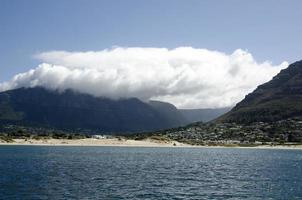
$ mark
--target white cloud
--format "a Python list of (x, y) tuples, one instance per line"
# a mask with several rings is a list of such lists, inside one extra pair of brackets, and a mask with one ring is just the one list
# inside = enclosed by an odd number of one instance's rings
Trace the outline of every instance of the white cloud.
[(229, 55), (221, 52), (204, 49), (196, 49), (189, 47), (181, 47), (176, 49), (156, 48), (119, 48), (107, 49), (102, 51), (78, 52), (55, 51), (40, 53), (34, 57), (44, 62), (36, 68), (24, 73), (14, 76), (10, 81), (0, 84), (0, 91), (8, 90), (13, 88), (42, 86), (47, 88), (63, 90), (68, 88), (98, 96), (104, 96), (112, 98), (129, 97), (137, 97), (143, 100), (154, 99), (161, 100), (173, 103), (178, 107), (187, 108), (196, 108), (219, 107), (231, 106), (243, 99), (245, 95), (253, 90), (259, 85), (269, 80), (282, 69), (288, 66), (287, 62), (274, 66), (269, 62), (257, 63), (249, 52), (238, 49)]

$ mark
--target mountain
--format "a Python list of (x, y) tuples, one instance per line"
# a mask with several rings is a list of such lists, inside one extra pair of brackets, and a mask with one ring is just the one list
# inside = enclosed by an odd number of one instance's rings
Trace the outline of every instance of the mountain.
[(179, 109), (179, 110), (189, 123), (200, 122), (200, 121), (204, 122), (208, 122), (222, 115), (231, 110), (230, 106), (225, 108), (209, 109)]
[(249, 94), (229, 112), (224, 115), (216, 120), (218, 122), (234, 122), (241, 123), (264, 122), (271, 122), (291, 118), (298, 118), (302, 117), (302, 61), (299, 61), (292, 64), (287, 68), (283, 70), (278, 74), (270, 81), (262, 85), (258, 86), (256, 90)]
[(148, 104), (136, 98), (114, 100), (106, 98), (95, 97), (87, 94), (83, 94), (68, 90), (62, 92), (49, 90), (39, 87), (35, 88), (23, 88), (2, 92), (0, 94), (0, 124), (10, 124), (26, 126), (52, 128), (76, 131), (89, 130), (103, 133), (148, 131), (169, 128), (183, 125), (184, 121), (182, 116), (173, 105), (163, 103), (155, 102)]

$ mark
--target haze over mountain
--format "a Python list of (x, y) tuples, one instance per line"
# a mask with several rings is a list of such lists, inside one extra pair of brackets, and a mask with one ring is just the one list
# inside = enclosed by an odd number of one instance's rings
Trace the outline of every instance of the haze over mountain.
[(278, 120), (286, 119), (296, 117), (302, 117), (302, 61), (298, 61), (288, 66), (288, 68), (284, 69), (270, 81), (262, 85), (258, 86), (256, 90), (249, 94), (230, 111), (221, 117), (216, 120), (219, 122), (229, 122), (246, 123), (263, 121), (264, 122), (272, 122)]
[(180, 126), (185, 124), (186, 122), (182, 115), (173, 105), (161, 102), (154, 101), (149, 104), (142, 101), (136, 98), (114, 100), (107, 98), (96, 97), (86, 94), (82, 94), (71, 90), (59, 91), (54, 91), (38, 87), (36, 88), (21, 88), (0, 93), (0, 124), (12, 124), (38, 127), (53, 128), (65, 130), (78, 131), (88, 130), (101, 133), (108, 133), (121, 132), (126, 133), (140, 131), (147, 131), (156, 130)]
[(179, 109), (179, 110), (186, 119), (187, 120), (191, 123), (203, 121), (201, 122), (208, 122), (222, 115), (231, 110), (231, 107), (227, 107), (225, 108), (217, 108), (199, 109)]

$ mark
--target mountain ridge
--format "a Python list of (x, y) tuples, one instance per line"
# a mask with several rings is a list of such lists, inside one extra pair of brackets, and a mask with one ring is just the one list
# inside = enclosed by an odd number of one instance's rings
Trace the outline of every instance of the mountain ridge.
[[(115, 100), (102, 97), (96, 97), (86, 94), (79, 93), (71, 90), (59, 91), (50, 90), (40, 87), (34, 88), (21, 88), (0, 93), (0, 124), (12, 124), (34, 126), (72, 130), (90, 130), (111, 133), (116, 132), (123, 133), (141, 131), (149, 131), (170, 128), (177, 126), (183, 125), (183, 122), (168, 118), (168, 115), (163, 115), (160, 111), (146, 103), (136, 98), (121, 99)], [(172, 114), (181, 114), (176, 111)]]

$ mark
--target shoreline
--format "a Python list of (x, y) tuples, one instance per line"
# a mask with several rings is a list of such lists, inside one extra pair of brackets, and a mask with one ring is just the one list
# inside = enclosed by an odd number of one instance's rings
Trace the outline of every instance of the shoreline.
[(70, 140), (66, 139), (43, 139), (39, 140), (31, 139), (24, 140), (26, 139), (16, 139), (15, 138), (13, 142), (6, 142), (0, 141), (0, 146), (23, 146), (77, 146), (88, 146), (94, 147), (92, 146), (99, 147), (97, 146), (103, 147), (101, 146), (107, 147), (105, 146), (112, 147), (166, 147), (192, 147), (192, 145), (180, 143), (176, 141), (166, 141), (148, 140), (150, 139), (144, 140), (128, 140), (124, 139), (120, 140), (115, 138), (113, 139), (95, 139), (89, 138), (87, 139), (74, 139)]
[(98, 139), (89, 138), (85, 139), (74, 139), (70, 140), (66, 139), (43, 139), (39, 140), (31, 139), (16, 139), (12, 142), (6, 142), (0, 140), (0, 146), (62, 146), (66, 147), (70, 146), (70, 147), (74, 146), (93, 147), (157, 147), (190, 148), (229, 148), (250, 149), (273, 149), (296, 150), (302, 150), (302, 144), (278, 145), (268, 145), (246, 146), (235, 145), (230, 146), (224, 145), (193, 145), (182, 143), (175, 141), (162, 141), (146, 139), (147, 140), (130, 140), (124, 139), (120, 140), (116, 138), (112, 139)]

